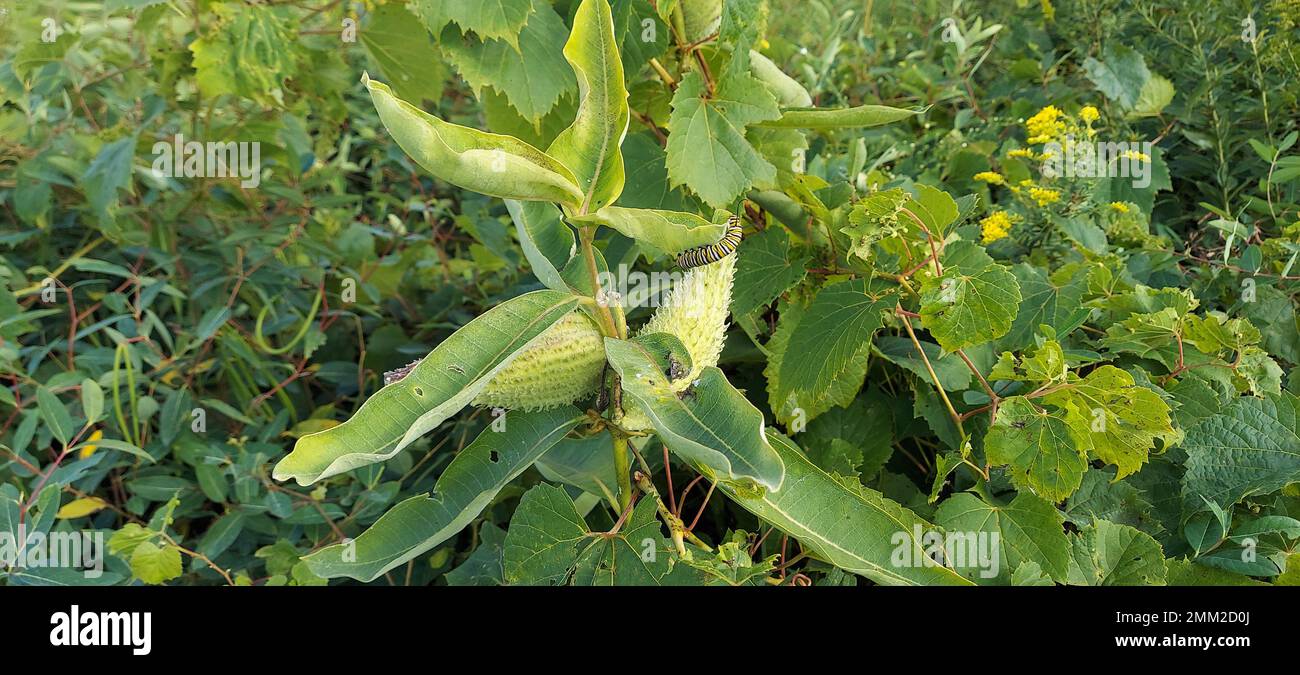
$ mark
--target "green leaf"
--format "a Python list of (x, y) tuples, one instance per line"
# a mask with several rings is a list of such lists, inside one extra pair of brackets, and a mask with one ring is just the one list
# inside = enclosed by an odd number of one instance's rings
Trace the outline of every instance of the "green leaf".
[(491, 426), (456, 456), (439, 477), (432, 493), (414, 496), (395, 506), (352, 542), (330, 546), (304, 558), (314, 573), (325, 578), (344, 576), (367, 582), (431, 549), (457, 534), (489, 505), (500, 490), (530, 466), (583, 419), (583, 415), (570, 405), (539, 412), (511, 411), (505, 414), (503, 431)]
[(725, 223), (713, 223), (692, 213), (607, 206), (599, 211), (583, 216), (570, 217), (571, 222), (604, 225), (638, 241), (670, 254), (698, 246), (713, 244), (720, 240), (725, 233)]
[(1161, 76), (1153, 74), (1142, 84), (1138, 97), (1127, 117), (1135, 118), (1158, 116), (1172, 101), (1176, 92), (1173, 83)]
[(763, 435), (764, 423), (762, 413), (731, 385), (716, 367), (706, 367), (688, 389), (680, 394), (675, 393), (658, 359), (644, 343), (606, 338), (606, 353), (610, 364), (619, 375), (624, 390), (647, 414), (660, 438), (677, 455), (690, 462), (705, 475), (722, 482), (757, 484), (774, 491), (782, 485), (784, 474), (781, 461)]
[(579, 215), (594, 212), (616, 199), (623, 189), (625, 177), (623, 160), (620, 147), (629, 126), (628, 93), (624, 83), (624, 73), (615, 37), (610, 7), (606, 0), (582, 0), (574, 16), (573, 27), (563, 52), (577, 76), (579, 99), (577, 115), (572, 125), (560, 134), (548, 149), (548, 153), (566, 165), (576, 176), (584, 198), (576, 210)]
[[(437, 101), (442, 99), (443, 85), (447, 77), (447, 69), (442, 63), (440, 53), (427, 30), (401, 3), (390, 3), (376, 7), (367, 14), (368, 23), (359, 33), (359, 39), (369, 55), (379, 66), (397, 96), (418, 105), (422, 100)], [(473, 6), (479, 3), (466, 3)]]
[[(1004, 576), (1019, 569), (1023, 563), (1033, 563), (1054, 580), (1064, 582), (1068, 576), (1071, 546), (1063, 530), (1063, 518), (1052, 504), (1023, 491), (1005, 506), (992, 506), (970, 493), (955, 494), (939, 506), (934, 520), (952, 536), (954, 532), (962, 532), (967, 538), (976, 533), (998, 533), (1000, 551), (996, 553), (1000, 562), (1000, 574)], [(998, 571), (979, 568), (969, 549), (960, 551), (949, 550), (949, 555), (962, 557), (950, 558), (960, 573), (974, 581), (1000, 576)], [(958, 540), (958, 547), (975, 544)], [(963, 559), (966, 565), (955, 564)]]
[[(444, 56), (482, 98), (486, 87), (500, 92), (523, 118), (536, 123), (576, 87), (573, 72), (564, 58), (563, 51), (567, 32), (563, 20), (546, 0), (532, 0), (533, 11), (518, 36), (517, 46), (510, 41), (468, 36), (461, 39), (452, 32), (444, 31), (440, 41)], [(460, 0), (451, 0), (457, 4), (474, 5)]]
[(1202, 496), (1226, 508), (1249, 496), (1268, 494), (1300, 479), (1300, 398), (1289, 392), (1265, 398), (1242, 397), (1236, 399), (1219, 413), (1202, 420), (1188, 431), (1183, 446), (1188, 455), (1183, 483), (1183, 491), (1186, 507), (1191, 512), (1199, 509)]
[(1083, 70), (1099, 91), (1125, 109), (1134, 109), (1144, 85), (1151, 76), (1142, 55), (1131, 48), (1112, 41), (1102, 49), (1102, 61), (1088, 56), (1083, 63)]
[(782, 294), (797, 284), (805, 277), (811, 258), (792, 254), (789, 234), (783, 227), (772, 226), (742, 241), (737, 254), (735, 286), (731, 307), (733, 313), (738, 316), (745, 315), (766, 306)]
[(183, 573), (180, 551), (173, 545), (165, 544), (161, 547), (149, 541), (144, 541), (135, 546), (129, 562), (132, 573), (135, 577), (147, 584), (160, 584), (178, 577)]
[(1053, 503), (1061, 501), (1073, 494), (1080, 484), (1087, 465), (1084, 453), (1076, 446), (1063, 412), (1051, 413), (1039, 408), (1021, 395), (1002, 400), (997, 417), (984, 440), (988, 461), (995, 465), (1010, 465), (1012, 483), (1020, 489), (1029, 489)]
[(364, 82), (368, 88), (381, 120), (402, 149), (430, 174), (465, 189), (508, 199), (550, 201), (579, 204), (583, 197), (571, 172), (557, 160), (513, 137), (487, 133), (445, 122), (394, 96), (387, 85), (365, 78)]
[(104, 145), (99, 151), (81, 178), (81, 186), (92, 208), (101, 221), (110, 221), (111, 212), (118, 202), (118, 190), (130, 188), (136, 141), (135, 136), (128, 136)]
[(761, 122), (761, 126), (812, 129), (832, 129), (870, 127), (888, 124), (918, 115), (922, 112), (879, 105), (863, 105), (857, 107), (838, 109), (798, 108), (784, 110), (778, 118)]
[[(854, 400), (860, 390), (869, 364), (867, 357), (849, 361), (839, 377), (833, 380), (829, 388), (818, 390), (809, 390), (801, 394), (781, 394), (784, 388), (781, 376), (788, 354), (791, 359), (802, 358), (802, 352), (797, 346), (792, 349), (792, 338), (799, 328), (808, 307), (798, 299), (782, 300), (778, 303), (779, 318), (776, 329), (771, 338), (763, 347), (769, 359), (762, 373), (767, 380), (767, 390), (770, 407), (779, 421), (788, 425), (797, 420), (808, 421), (836, 406), (847, 406)], [(779, 394), (785, 397), (778, 399)]]
[(745, 138), (745, 127), (754, 123), (778, 118), (780, 114), (773, 96), (751, 75), (724, 81), (714, 96), (709, 96), (704, 81), (698, 72), (691, 72), (682, 79), (672, 100), (672, 112), (668, 120), (667, 168), (673, 185), (687, 185), (707, 203), (716, 208), (724, 208), (758, 181), (770, 184), (776, 177), (776, 170)]
[(1164, 439), (1166, 446), (1176, 439), (1171, 423), (1169, 406), (1154, 391), (1135, 384), (1132, 375), (1113, 366), (1103, 364), (1073, 386), (1045, 397), (1043, 402), (1066, 409), (1066, 420), (1079, 449), (1093, 453), (1104, 462), (1117, 465), (1119, 479), (1138, 471), (1147, 460), (1149, 451), (1154, 448), (1156, 439)]
[(506, 200), (506, 206), (515, 224), (520, 245), (534, 273), (542, 283), (552, 290), (569, 291), (570, 287), (563, 277), (561, 272), (576, 253), (576, 242), (572, 229), (562, 221), (559, 210), (555, 205), (544, 202), (522, 202), (514, 200)]
[[(962, 391), (970, 387), (972, 376), (971, 371), (959, 357), (950, 353), (944, 353), (938, 345), (927, 341), (920, 341), (921, 347), (945, 390), (951, 392)], [(929, 380), (930, 375), (914, 343), (908, 337), (894, 336), (882, 336), (876, 340), (877, 349), (885, 359), (914, 373), (919, 377)]]
[(823, 392), (855, 365), (865, 361), (870, 350), (872, 335), (883, 325), (882, 313), (892, 309), (896, 301), (895, 288), (873, 278), (840, 281), (822, 287), (800, 320), (789, 340), (789, 347), (797, 350), (798, 358), (783, 358), (779, 375), (780, 386), (772, 400), (782, 404), (791, 396), (799, 397)]
[(892, 455), (894, 435), (892, 411), (883, 393), (875, 389), (857, 398), (848, 407), (835, 407), (816, 417), (798, 437), (810, 460), (824, 470), (846, 476), (859, 476), (869, 480), (875, 476)]
[(565, 582), (575, 566), (579, 547), (588, 537), (588, 529), (564, 489), (542, 483), (530, 489), (521, 499), (508, 528), (503, 554), (503, 563), (507, 582), (513, 584), (542, 585), (557, 585)]
[(608, 434), (603, 433), (583, 438), (564, 438), (553, 447), (536, 463), (537, 470), (549, 481), (563, 483), (577, 487), (593, 495), (604, 497), (611, 503), (616, 503), (617, 473), (612, 452), (612, 439)]
[(66, 445), (68, 441), (76, 431), (73, 421), (65, 406), (49, 389), (43, 386), (38, 386), (36, 394), (38, 411), (42, 420), (53, 435), (61, 444)]
[(412, 8), (430, 31), (436, 34), (449, 22), (454, 22), (465, 31), (471, 31), (485, 39), (500, 39), (516, 46), (520, 32), (530, 20), (535, 7), (530, 0), (477, 0), (471, 3), (460, 0), (412, 0)]
[(1062, 339), (1086, 320), (1091, 310), (1082, 304), (1083, 294), (1087, 287), (1087, 279), (1085, 275), (1074, 274), (1063, 280), (1052, 278), (1041, 268), (1025, 263), (1020, 263), (1011, 268), (1023, 297), (1009, 332), (999, 341), (998, 350), (1019, 350), (1034, 345), (1041, 325), (1049, 326), (1056, 331), (1057, 339)]
[(449, 586), (499, 586), (505, 583), (502, 559), (506, 534), (505, 530), (490, 522), (484, 522), (478, 531), (479, 543), (470, 556), (459, 566), (443, 575)]
[(945, 262), (942, 277), (929, 277), (921, 286), (921, 321), (945, 350), (953, 351), (997, 339), (1009, 331), (1021, 300), (1020, 290), (1015, 276), (1005, 267), (996, 263), (977, 245), (966, 242), (951, 244), (945, 254)]
[(781, 489), (757, 495), (742, 492), (724, 483), (718, 486), (737, 504), (796, 539), (816, 557), (843, 569), (866, 577), (882, 585), (965, 585), (970, 583), (951, 569), (937, 565), (928, 557), (923, 533), (939, 531), (906, 508), (865, 487), (850, 487), (814, 466), (792, 442), (770, 430), (766, 436), (786, 467), (786, 480)]
[(82, 380), (80, 389), (82, 408), (87, 424), (93, 424), (99, 421), (103, 414), (104, 406), (104, 399), (103, 390), (95, 380), (87, 378)]
[(196, 84), (205, 98), (215, 98), (224, 94), (233, 94), (254, 100), (265, 105), (283, 106), (285, 82), (297, 75), (300, 58), (295, 35), (287, 20), (282, 19), (282, 9), (258, 4), (253, 6), (218, 4), (211, 6), (219, 21), (218, 25), (209, 25), (200, 38), (190, 44), (189, 49), (193, 54)]
[(1160, 544), (1147, 534), (1127, 526), (1099, 520), (1095, 525), (1082, 530), (1072, 541), (1073, 555), (1068, 583), (1079, 585), (1103, 586), (1164, 585), (1166, 574), (1165, 560)]
[(388, 459), (468, 404), (517, 353), (576, 307), (578, 301), (573, 295), (547, 290), (525, 294), (500, 304), (467, 324), (441, 343), (404, 378), (377, 391), (349, 420), (335, 427), (299, 438), (292, 452), (276, 465), (273, 475), (276, 480), (296, 479), (302, 486), (362, 466)]

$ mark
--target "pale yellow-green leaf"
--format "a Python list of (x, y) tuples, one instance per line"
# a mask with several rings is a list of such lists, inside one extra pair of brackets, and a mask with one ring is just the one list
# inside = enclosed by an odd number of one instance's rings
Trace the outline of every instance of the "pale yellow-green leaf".
[(60, 507), (55, 516), (58, 519), (71, 519), (78, 518), (93, 514), (107, 507), (108, 503), (103, 499), (96, 497), (83, 497), (72, 501)]
[(583, 195), (571, 171), (556, 159), (514, 137), (488, 133), (446, 122), (395, 96), (388, 86), (368, 78), (363, 78), (383, 123), (400, 147), (418, 164), (434, 176), (465, 189), (492, 196), (525, 201), (551, 201), (577, 205), (582, 203)]
[(548, 153), (569, 168), (577, 178), (584, 197), (576, 210), (579, 214), (597, 210), (616, 199), (623, 189), (625, 174), (620, 148), (629, 124), (628, 97), (610, 9), (606, 0), (583, 0), (575, 15), (573, 28), (563, 51), (577, 78), (579, 89), (579, 105), (575, 121), (558, 136), (548, 149)]
[(351, 418), (337, 427), (300, 437), (291, 453), (277, 463), (272, 476), (277, 480), (295, 479), (301, 485), (387, 459), (467, 405), (527, 346), (576, 307), (577, 299), (571, 295), (545, 289), (511, 299), (471, 321), (442, 342), (403, 378), (373, 394)]
[(667, 253), (675, 253), (698, 246), (716, 243), (725, 234), (725, 223), (712, 223), (699, 216), (683, 212), (608, 206), (594, 213), (571, 218), (571, 222), (605, 225), (627, 236)]

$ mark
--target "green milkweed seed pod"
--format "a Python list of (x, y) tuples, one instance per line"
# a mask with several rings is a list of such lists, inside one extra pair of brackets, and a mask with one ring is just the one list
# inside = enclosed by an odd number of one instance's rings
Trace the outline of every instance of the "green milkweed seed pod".
[[(705, 367), (716, 366), (724, 343), (737, 255), (731, 254), (716, 262), (690, 269), (674, 287), (663, 304), (638, 333), (642, 335), (661, 332), (671, 334), (679, 339), (691, 357), (692, 369), (684, 376), (672, 381), (671, 385), (676, 392), (684, 391), (700, 374)], [(641, 410), (629, 405), (623, 423), (624, 428), (635, 431), (650, 428), (650, 421)]]
[(539, 410), (572, 403), (596, 391), (600, 383), (605, 360), (603, 337), (594, 322), (580, 311), (574, 311), (546, 330), (528, 347), (516, 356), (506, 368), (499, 372), (472, 402), (478, 406), (525, 410)]

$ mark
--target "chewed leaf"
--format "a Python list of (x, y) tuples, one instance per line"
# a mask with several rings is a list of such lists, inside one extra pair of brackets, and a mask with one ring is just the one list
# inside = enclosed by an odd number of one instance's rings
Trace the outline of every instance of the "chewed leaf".
[(299, 438), (292, 452), (276, 465), (273, 475), (276, 480), (295, 479), (302, 485), (389, 458), (471, 402), (508, 363), (531, 342), (575, 308), (578, 301), (573, 295), (546, 290), (522, 295), (493, 308), (449, 336), (404, 377), (380, 390), (363, 404), (354, 416), (339, 426)]
[(657, 359), (645, 344), (606, 337), (606, 353), (611, 365), (618, 373), (625, 391), (649, 417), (658, 435), (673, 452), (720, 481), (760, 485), (768, 489), (777, 489), (783, 484), (784, 470), (780, 459), (763, 436), (764, 424), (762, 413), (731, 385), (716, 367), (705, 368), (697, 379), (685, 391), (675, 391)]
[(442, 473), (431, 495), (418, 495), (398, 504), (352, 543), (333, 545), (305, 558), (314, 573), (326, 578), (342, 576), (368, 581), (434, 547), (456, 534), (478, 515), (504, 486), (529, 467), (582, 420), (583, 416), (575, 407), (567, 406), (540, 412), (511, 411), (505, 415), (503, 430), (489, 428), (457, 455)]
[(462, 188), (493, 196), (524, 201), (549, 201), (573, 204), (581, 204), (583, 195), (572, 172), (556, 159), (514, 137), (484, 132), (446, 122), (395, 96), (387, 85), (365, 78), (365, 82), (381, 119), (400, 147), (430, 174)]

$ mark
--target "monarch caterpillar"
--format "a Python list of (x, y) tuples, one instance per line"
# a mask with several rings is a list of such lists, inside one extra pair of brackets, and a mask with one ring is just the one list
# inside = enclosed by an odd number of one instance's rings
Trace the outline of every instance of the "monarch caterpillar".
[(721, 240), (713, 244), (696, 247), (685, 251), (678, 255), (677, 260), (678, 266), (684, 269), (688, 269), (714, 263), (729, 255), (734, 253), (742, 238), (743, 229), (739, 215), (733, 215), (728, 219), (726, 232)]

